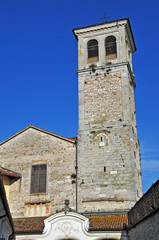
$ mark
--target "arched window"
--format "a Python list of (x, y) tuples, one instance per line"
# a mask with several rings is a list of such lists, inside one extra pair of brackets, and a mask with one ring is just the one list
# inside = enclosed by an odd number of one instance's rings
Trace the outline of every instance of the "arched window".
[(94, 39), (90, 40), (89, 40), (87, 44), (88, 54), (88, 62), (95, 62), (99, 60), (98, 55), (98, 41)]
[(105, 40), (105, 47), (106, 55), (106, 59), (110, 59), (118, 57), (117, 56), (116, 42), (116, 38), (113, 36), (108, 36)]

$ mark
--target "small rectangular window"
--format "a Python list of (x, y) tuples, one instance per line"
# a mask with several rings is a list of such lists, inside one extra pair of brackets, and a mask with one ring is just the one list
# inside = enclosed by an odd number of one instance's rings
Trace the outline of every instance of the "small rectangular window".
[(106, 166), (104, 166), (104, 172), (106, 172)]
[(43, 165), (38, 165), (32, 166), (31, 177), (31, 193), (45, 193), (46, 191), (46, 173), (47, 165), (45, 164), (41, 164)]

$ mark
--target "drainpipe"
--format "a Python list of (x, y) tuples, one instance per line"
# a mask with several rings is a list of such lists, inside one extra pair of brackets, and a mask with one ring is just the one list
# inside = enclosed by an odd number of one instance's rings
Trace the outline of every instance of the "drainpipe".
[(78, 210), (78, 194), (77, 193), (78, 189), (78, 185), (77, 181), (78, 177), (77, 179), (78, 169), (78, 161), (77, 157), (78, 143), (78, 137), (75, 143), (76, 145), (76, 167), (75, 165), (76, 171), (76, 213)]

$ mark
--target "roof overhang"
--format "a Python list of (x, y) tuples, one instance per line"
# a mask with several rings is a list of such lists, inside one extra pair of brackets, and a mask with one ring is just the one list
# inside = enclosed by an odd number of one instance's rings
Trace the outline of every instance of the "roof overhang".
[(0, 166), (0, 174), (3, 176), (7, 176), (13, 178), (17, 178), (18, 179), (22, 177), (20, 173), (14, 171), (7, 168), (5, 168)]
[(129, 39), (132, 48), (132, 52), (135, 52), (137, 50), (133, 34), (129, 18), (123, 18), (121, 19), (115, 20), (103, 23), (87, 26), (73, 29), (72, 31), (78, 41), (78, 39), (79, 37), (84, 34), (89, 33), (96, 31), (96, 32), (99, 31), (109, 29), (114, 27), (118, 27), (122, 25), (126, 25), (125, 26)]

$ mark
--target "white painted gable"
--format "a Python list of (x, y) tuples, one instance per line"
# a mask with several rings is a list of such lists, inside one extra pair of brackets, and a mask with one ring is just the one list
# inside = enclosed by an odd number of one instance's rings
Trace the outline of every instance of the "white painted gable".
[(34, 240), (41, 240), (39, 239), (48, 240), (62, 240), (66, 239), (75, 240), (98, 240), (103, 239), (101, 240), (108, 239), (128, 239), (126, 238), (121, 237), (121, 232), (89, 232), (89, 219), (85, 217), (82, 215), (72, 212), (63, 212), (51, 216), (44, 221), (45, 222), (45, 226), (42, 234), (36, 235), (20, 235), (16, 236), (16, 240), (27, 240), (25, 239)]

